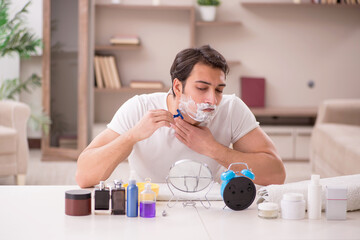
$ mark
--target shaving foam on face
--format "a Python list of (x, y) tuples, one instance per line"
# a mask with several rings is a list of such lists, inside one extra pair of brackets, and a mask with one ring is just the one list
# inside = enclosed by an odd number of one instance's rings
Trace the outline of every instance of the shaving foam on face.
[[(189, 117), (198, 122), (208, 122), (214, 117), (216, 110), (216, 105), (212, 105), (207, 103), (200, 103), (196, 104), (191, 97), (191, 96), (188, 97), (183, 94), (180, 99), (179, 106), (180, 111), (188, 115)], [(209, 112), (203, 110), (208, 110), (211, 109), (213, 110)]]

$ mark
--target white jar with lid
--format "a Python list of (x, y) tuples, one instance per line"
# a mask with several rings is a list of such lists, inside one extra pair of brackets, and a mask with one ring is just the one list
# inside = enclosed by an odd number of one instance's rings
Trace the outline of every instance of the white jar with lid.
[(297, 193), (287, 193), (285, 194), (284, 194), (282, 199), (281, 202), (281, 214), (283, 219), (291, 219), (295, 220), (304, 219), (305, 215), (305, 202), (303, 194)]
[(273, 219), (278, 217), (278, 215), (279, 207), (277, 203), (269, 202), (263, 202), (258, 205), (258, 216), (262, 218), (269, 219)]

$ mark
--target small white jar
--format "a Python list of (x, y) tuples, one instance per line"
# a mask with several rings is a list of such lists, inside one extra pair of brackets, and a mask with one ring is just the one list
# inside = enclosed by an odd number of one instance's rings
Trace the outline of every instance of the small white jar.
[(305, 202), (303, 194), (297, 193), (287, 193), (285, 194), (284, 194), (282, 199), (281, 202), (281, 214), (283, 219), (291, 219), (295, 220), (304, 219), (305, 215)]
[(269, 202), (263, 202), (258, 205), (258, 216), (262, 218), (269, 219), (273, 219), (278, 217), (279, 207), (277, 203)]

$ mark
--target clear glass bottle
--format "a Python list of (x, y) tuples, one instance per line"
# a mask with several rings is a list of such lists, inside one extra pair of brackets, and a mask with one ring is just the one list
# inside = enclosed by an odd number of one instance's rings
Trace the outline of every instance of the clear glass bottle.
[(97, 214), (109, 214), (110, 212), (110, 191), (109, 189), (105, 187), (105, 182), (101, 180), (97, 189), (95, 189), (94, 194), (95, 201), (94, 206), (94, 213)]
[(145, 186), (145, 190), (140, 193), (140, 217), (148, 218), (152, 218), (156, 216), (156, 194), (155, 192), (151, 190), (151, 180), (149, 179), (145, 179), (146, 183)]
[(121, 187), (122, 185), (122, 181), (120, 180), (114, 180), (114, 189), (111, 190), (111, 214), (114, 215), (125, 215), (125, 188)]

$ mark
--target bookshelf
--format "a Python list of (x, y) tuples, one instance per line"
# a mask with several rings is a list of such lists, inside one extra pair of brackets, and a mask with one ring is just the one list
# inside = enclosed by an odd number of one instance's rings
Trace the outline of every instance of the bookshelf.
[[(242, 27), (241, 21), (223, 21), (205, 22), (196, 19), (196, 6), (192, 4), (188, 5), (169, 5), (163, 4), (155, 6), (151, 5), (131, 4), (110, 4), (97, 2), (95, 5), (95, 21), (103, 20), (104, 22), (95, 26), (95, 40), (94, 53), (101, 55), (114, 55), (124, 59), (127, 56), (132, 59), (144, 52), (149, 51), (150, 48), (156, 48), (145, 38), (136, 31), (146, 28), (146, 24), (152, 24), (151, 20), (146, 19), (151, 19), (156, 22), (153, 24), (160, 24), (151, 16), (159, 14), (165, 14), (164, 21), (168, 20), (166, 14), (170, 12), (173, 15), (182, 15), (181, 24), (186, 25), (188, 37), (178, 36), (186, 39), (189, 43), (188, 47), (193, 47), (197, 46), (197, 37), (199, 28), (206, 28), (206, 31), (216, 31), (217, 28)], [(120, 102), (123, 95), (124, 100), (132, 96), (137, 94), (157, 92), (167, 92), (170, 88), (170, 80), (163, 89), (140, 88), (135, 89), (128, 86), (128, 82), (134, 79), (129, 79), (124, 72), (126, 70), (120, 70), (120, 78), (122, 83), (122, 87), (118, 89), (109, 89), (105, 88), (99, 89), (94, 86), (94, 125), (104, 125), (104, 114), (99, 111), (105, 111), (102, 106), (108, 101)], [(130, 24), (134, 24), (134, 30), (131, 34), (139, 35), (140, 39), (140, 45), (111, 45), (106, 43), (106, 38), (99, 42), (99, 37), (97, 32), (97, 28), (108, 28), (108, 33), (113, 29), (118, 32), (121, 28), (115, 24), (107, 25), (103, 19), (110, 16), (106, 13), (115, 14), (123, 14), (130, 17), (130, 18), (123, 17), (122, 22), (126, 21)], [(136, 23), (131, 22), (131, 17), (132, 13), (134, 15), (141, 16), (145, 24), (139, 27)], [(237, 66), (242, 65), (240, 61), (236, 59), (230, 59), (227, 63), (231, 66)], [(120, 60), (117, 63), (119, 69), (124, 67), (125, 63)], [(158, 38), (163, 38), (167, 34), (163, 34)], [(107, 121), (111, 121), (111, 117), (108, 117)], [(107, 112), (115, 112), (108, 109)], [(152, 25), (147, 27), (152, 29)], [(103, 12), (98, 15), (97, 12)], [(182, 45), (181, 48), (187, 47)], [(125, 75), (124, 79), (122, 73)]]
[(131, 50), (137, 50), (141, 49), (141, 45), (97, 45), (95, 47), (95, 51), (97, 52), (110, 51), (114, 51)]
[[(51, 50), (51, 35), (52, 31), (50, 22), (54, 5), (52, 0), (44, 0), (44, 63), (43, 71), (44, 81), (43, 85), (44, 109), (49, 113), (52, 108), (51, 101), (55, 96), (55, 92), (62, 93), (64, 101), (69, 99), (68, 94), (73, 94), (73, 104), (69, 103), (65, 106), (70, 106), (75, 110), (64, 116), (75, 119), (70, 123), (74, 128), (74, 134), (70, 136), (74, 144), (58, 146), (54, 143), (57, 137), (55, 132), (50, 136), (44, 136), (42, 140), (43, 148), (43, 159), (50, 160), (56, 160), (65, 159), (76, 160), (81, 151), (86, 147), (93, 137), (89, 133), (95, 128), (101, 130), (111, 118), (119, 106), (127, 99), (138, 94), (169, 91), (171, 83), (168, 78), (164, 88), (132, 88), (128, 87), (129, 80), (138, 80), (127, 78), (123, 79), (120, 71), (120, 78), (123, 85), (118, 89), (105, 88), (99, 89), (94, 86), (95, 79), (94, 62), (94, 54), (120, 56), (122, 61), (117, 61), (117, 67), (127, 64), (129, 58), (133, 61), (143, 52), (149, 53), (157, 45), (145, 38), (154, 36), (159, 40), (165, 36), (174, 36), (169, 33), (159, 34), (155, 30), (151, 35), (146, 35), (139, 45), (109, 45), (108, 40), (109, 35), (102, 37), (102, 33), (97, 33), (97, 29), (106, 29), (115, 33), (124, 25), (111, 19), (98, 25), (97, 11), (105, 11), (100, 18), (108, 18), (107, 12), (111, 12), (115, 17), (119, 13), (136, 15), (140, 21), (149, 24), (144, 26), (140, 24), (140, 28), (147, 30), (155, 25), (167, 24), (168, 19), (176, 28), (180, 26), (183, 33), (177, 36), (187, 42), (189, 48), (196, 46), (196, 34), (199, 28), (206, 28), (206, 31), (216, 31), (216, 27), (237, 27), (243, 25), (238, 21), (218, 21), (209, 23), (196, 20), (195, 5), (161, 5), (157, 6), (145, 5), (103, 4), (99, 3), (91, 4), (86, 0), (78, 0), (73, 2), (77, 10), (72, 13), (71, 17), (78, 20), (80, 25), (75, 24), (71, 26), (73, 33), (68, 36), (75, 36), (78, 32), (78, 39), (81, 43), (78, 49), (67, 48), (61, 49), (61, 54)], [(62, 70), (62, 75), (69, 76), (69, 81), (77, 80), (76, 85), (68, 83), (69, 87), (65, 90), (66, 94), (61, 91), (56, 91), (50, 87), (56, 88), (54, 82), (55, 78), (51, 74), (54, 70), (51, 64), (55, 57), (67, 58), (61, 60), (67, 64), (74, 63), (78, 68), (78, 74), (69, 67)], [(139, 80), (145, 79), (152, 79), (152, 69), (148, 69)], [(230, 59), (227, 64), (237, 66), (242, 63), (236, 59)], [(64, 22), (71, 15), (61, 15)], [(143, 72), (142, 64), (139, 64), (139, 74)], [(68, 6), (64, 3), (58, 2), (64, 8)], [(167, 38), (164, 44), (172, 44)], [(175, 49), (187, 47), (182, 44)], [(158, 48), (155, 54), (162, 55)], [(71, 62), (65, 60), (70, 57), (72, 58)], [(172, 62), (174, 56), (166, 62)], [(54, 115), (51, 119), (60, 119)], [(121, 71), (127, 71), (125, 66)], [(168, 69), (163, 70), (168, 74)], [(159, 63), (155, 62), (154, 67)], [(165, 21), (161, 22), (163, 17)]]
[(213, 27), (217, 27), (234, 26), (241, 26), (242, 24), (241, 22), (237, 21), (217, 21), (211, 22), (197, 21), (196, 24), (197, 27), (208, 27), (206, 26)]
[(245, 0), (247, 1), (242, 1), (239, 3), (245, 6), (295, 6), (300, 7), (304, 6), (319, 7), (359, 7), (360, 5), (360, 4), (347, 4), (343, 3), (339, 4), (332, 4), (328, 3), (320, 4), (308, 2), (304, 2), (296, 3), (291, 1), (287, 2), (281, 1), (255, 1)]
[(195, 27), (194, 29), (195, 15), (195, 9), (193, 5), (156, 5), (158, 6), (152, 5), (128, 4), (114, 4), (100, 3), (96, 3), (95, 5), (95, 9), (98, 8), (106, 8), (111, 9), (115, 8), (120, 10), (149, 11), (184, 11), (189, 12), (190, 20), (190, 37), (191, 45), (194, 45), (194, 35)]
[(315, 107), (299, 107), (295, 108), (291, 107), (268, 107), (264, 108), (250, 108), (254, 115), (258, 117), (310, 117), (315, 118), (317, 114), (317, 108)]
[(96, 7), (101, 8), (116, 8), (128, 10), (174, 10), (176, 11), (181, 10), (192, 11), (194, 10), (194, 6), (192, 5), (175, 5), (163, 4), (159, 5), (133, 4), (116, 4), (100, 3), (96, 3)]
[(114, 89), (102, 88), (103, 89), (95, 88), (94, 91), (96, 93), (100, 93), (98, 94), (105, 93), (132, 93), (136, 94), (143, 93), (162, 92), (166, 92), (170, 89), (170, 85), (169, 87), (161, 88), (136, 88), (126, 87), (122, 87), (118, 89)]

